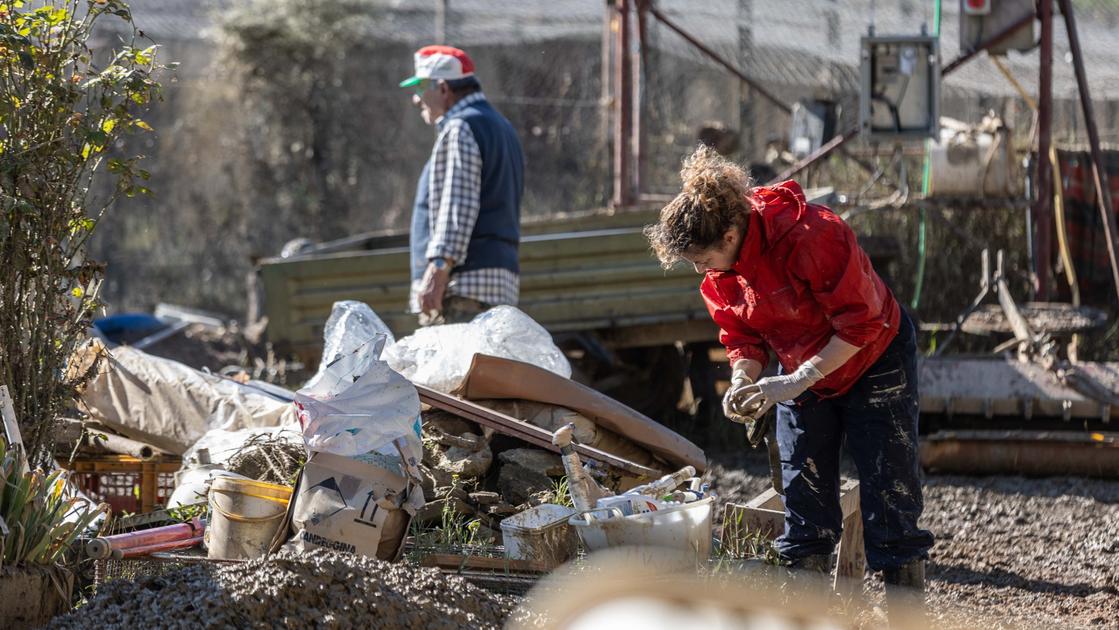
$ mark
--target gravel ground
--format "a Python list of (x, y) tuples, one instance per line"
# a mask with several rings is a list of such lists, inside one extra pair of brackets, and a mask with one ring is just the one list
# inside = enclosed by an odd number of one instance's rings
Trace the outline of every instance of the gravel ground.
[[(928, 605), (938, 628), (1119, 628), (1119, 481), (1061, 478), (929, 476), (925, 485), (926, 509), (921, 523), (937, 536), (928, 567)], [(195, 567), (158, 577), (108, 584), (86, 605), (52, 623), (51, 628), (120, 627), (309, 627), (498, 628), (514, 613), (517, 598), (492, 594), (461, 579), (427, 569), (328, 552), (318, 552), (309, 556), (285, 555), (209, 571)], [(769, 487), (768, 465), (759, 451), (722, 459), (709, 473), (719, 502), (745, 502)], [(866, 629), (884, 627), (882, 615), (871, 607), (882, 606), (883, 586), (876, 577), (867, 580), (864, 594), (869, 606), (856, 625)]]
[(97, 628), (427, 628), (500, 628), (513, 612), (517, 598), (489, 593), (457, 577), (442, 575), (437, 569), (421, 568), (334, 552), (318, 551), (303, 555), (284, 551), (268, 559), (207, 570), (200, 565), (158, 576), (108, 583), (88, 603), (66, 616), (57, 618), (47, 627), (60, 629)]
[[(925, 511), (921, 523), (937, 537), (928, 566), (928, 606), (939, 625), (952, 627), (1011, 628), (1119, 628), (1119, 481), (1067, 478), (928, 476), (925, 485)], [(710, 472), (720, 501), (744, 502), (769, 487), (768, 465), (758, 451), (725, 459)], [(866, 595), (873, 606), (882, 603), (882, 584), (877, 578), (867, 581)]]

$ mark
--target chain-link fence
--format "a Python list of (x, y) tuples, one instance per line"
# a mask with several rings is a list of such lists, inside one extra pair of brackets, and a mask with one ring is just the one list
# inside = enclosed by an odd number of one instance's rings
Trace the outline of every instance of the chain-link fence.
[[(603, 0), (495, 2), (484, 0), (132, 0), (137, 25), (162, 48), (163, 60), (182, 64), (165, 83), (165, 98), (149, 120), (158, 133), (144, 138), (156, 197), (123, 201), (101, 227), (94, 255), (110, 262), (107, 295), (113, 308), (149, 308), (159, 300), (216, 308), (237, 315), (244, 306), (244, 279), (254, 258), (277, 255), (285, 242), (298, 236), (323, 241), (372, 230), (406, 228), (419, 173), (434, 137), (397, 83), (412, 72), (412, 50), (439, 40), (465, 48), (474, 57), (485, 94), (519, 131), (527, 161), (524, 219), (605, 208), (612, 195), (612, 7)], [(659, 21), (647, 15), (640, 112), (644, 130), (640, 167), (643, 192), (669, 194), (678, 189), (678, 164), (703, 135), (743, 163), (756, 166), (760, 180), (788, 165), (789, 106), (804, 98), (836, 103), (838, 133), (857, 118), (858, 41), (872, 22), (878, 33), (916, 33), (934, 23), (934, 0), (656, 0), (658, 10), (778, 97), (779, 104), (763, 98)], [(1116, 0), (1075, 1), (1103, 140), (1119, 142), (1119, 69), (1111, 41), (1119, 16)], [(1024, 137), (1032, 115), (988, 59), (980, 57), (945, 79), (941, 114), (974, 122), (991, 108)], [(1055, 140), (1061, 144), (1084, 138), (1062, 21), (1055, 20)], [(833, 184), (842, 191), (859, 190), (870, 176), (844, 158), (803, 175), (806, 184)], [(958, 56), (959, 4), (944, 0), (941, 28), (941, 59)], [(1036, 92), (1037, 54), (1010, 53), (1007, 66), (1028, 90)], [(876, 158), (871, 146), (854, 142), (850, 151), (871, 165), (889, 160), (889, 146)]]

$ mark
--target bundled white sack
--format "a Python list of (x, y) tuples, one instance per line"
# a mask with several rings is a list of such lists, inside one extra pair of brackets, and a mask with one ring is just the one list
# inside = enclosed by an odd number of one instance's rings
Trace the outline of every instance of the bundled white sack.
[(522, 311), (512, 306), (498, 306), (479, 315), (467, 324), (452, 324), (422, 328), (385, 349), (383, 359), (395, 370), (411, 381), (448, 394), (464, 381), (475, 353), (517, 360), (535, 365), (567, 378), (571, 377), (571, 367), (563, 353), (554, 343), (549, 332)]
[(357, 345), (356, 349), (325, 365), (317, 378), (296, 393), (295, 402), (302, 428), (302, 433), (308, 449), (349, 457), (362, 456), (375, 452), (390, 456), (400, 456), (395, 441), (403, 439), (409, 444), (406, 460), (420, 452), (420, 402), (414, 386), (378, 358), (388, 338), (380, 334), (373, 339)]
[(92, 418), (127, 437), (144, 442), (171, 453), (181, 455), (211, 430), (219, 429), (229, 431), (255, 427), (274, 427), (298, 422), (290, 399), (251, 384), (243, 384), (212, 374), (202, 372), (172, 360), (156, 357), (126, 346), (108, 350), (100, 340), (94, 339), (77, 350), (71, 358), (68, 369), (80, 373), (100, 357), (98, 369), (82, 390), (80, 399), (82, 407)]
[(372, 342), (381, 334), (387, 341), (384, 345), (390, 345), (395, 342), (394, 336), (388, 327), (366, 303), (352, 300), (334, 302), (329, 318), (324, 326), (324, 344), (319, 371), (305, 384), (305, 388), (313, 388), (324, 375), (326, 366), (346, 355), (355, 352), (361, 345)]

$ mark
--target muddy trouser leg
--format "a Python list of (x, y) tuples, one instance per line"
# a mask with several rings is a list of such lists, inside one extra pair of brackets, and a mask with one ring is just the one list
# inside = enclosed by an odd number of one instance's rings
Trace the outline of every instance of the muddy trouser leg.
[(847, 436), (847, 444), (858, 471), (860, 482), (860, 499), (868, 565), (875, 571), (897, 568), (911, 561), (924, 559), (933, 542), (932, 533), (917, 527), (923, 507), (917, 440), (919, 398), (918, 393), (915, 335), (911, 321), (903, 312), (898, 334), (880, 358), (871, 366), (850, 391), (836, 401)]
[(820, 400), (808, 392), (792, 404), (777, 404), (777, 439), (779, 447), (785, 500), (785, 530), (776, 542), (776, 548), (784, 561), (795, 563), (811, 556), (827, 556), (832, 553), (841, 533), (842, 515), (839, 500), (839, 459), (841, 443), (841, 425), (833, 403), (828, 400)]

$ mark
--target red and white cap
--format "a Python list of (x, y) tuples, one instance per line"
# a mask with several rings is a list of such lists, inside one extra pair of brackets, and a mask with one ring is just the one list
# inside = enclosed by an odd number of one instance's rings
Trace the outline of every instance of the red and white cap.
[(401, 82), (399, 87), (412, 87), (424, 80), (453, 80), (474, 77), (474, 63), (464, 50), (453, 47), (441, 45), (430, 45), (419, 49), (414, 55), (415, 75)]

